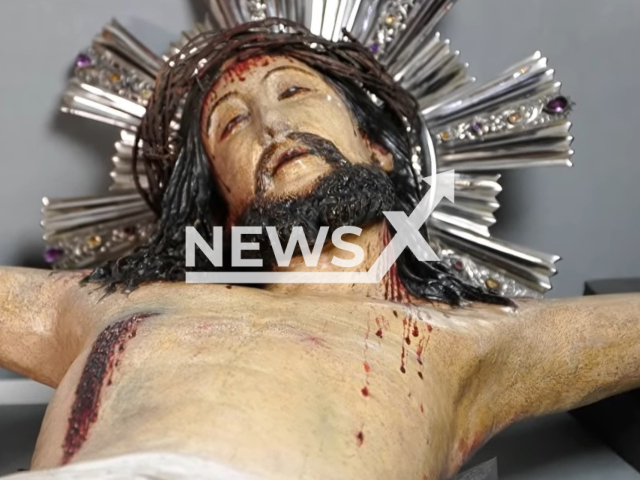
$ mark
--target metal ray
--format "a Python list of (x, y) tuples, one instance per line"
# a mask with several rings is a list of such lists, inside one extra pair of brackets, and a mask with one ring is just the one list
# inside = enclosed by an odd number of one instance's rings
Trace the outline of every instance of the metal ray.
[[(114, 148), (111, 196), (45, 201), (43, 221), (48, 248), (63, 252), (53, 262), (57, 268), (85, 267), (125, 254), (148, 239), (155, 226), (155, 218), (134, 188), (132, 158), (136, 132), (157, 73), (170, 56), (177, 54), (189, 41), (207, 30), (228, 28), (243, 22), (277, 15), (303, 23), (315, 33), (336, 41), (341, 40), (343, 27), (372, 50), (398, 82), (416, 97), (425, 127), (419, 134), (429, 147), (431, 164), (415, 163), (416, 175), (434, 170), (456, 169), (455, 187), (456, 203), (442, 203), (429, 219), (430, 239), (454, 273), (467, 282), (511, 296), (536, 296), (549, 289), (557, 258), (491, 238), (488, 228), (495, 223), (494, 213), (499, 207), (496, 197), (500, 192), (499, 175), (468, 173), (542, 165), (570, 165), (571, 149), (570, 123), (566, 118), (571, 105), (559, 112), (549, 108), (549, 103), (563, 95), (546, 60), (539, 52), (512, 66), (485, 85), (475, 85), (458, 53), (434, 31), (438, 22), (451, 8), (456, 0), (205, 0), (211, 17), (173, 41), (163, 56), (157, 56), (115, 21), (108, 24), (77, 63), (77, 67), (62, 100), (61, 110), (123, 129)], [(147, 182), (142, 166), (137, 167), (143, 189)], [(171, 127), (178, 129), (179, 115)]]

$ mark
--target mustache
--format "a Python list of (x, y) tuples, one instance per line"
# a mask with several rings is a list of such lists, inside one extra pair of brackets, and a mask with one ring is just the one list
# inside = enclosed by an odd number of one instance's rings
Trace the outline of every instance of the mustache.
[[(334, 167), (339, 167), (344, 166), (348, 163), (343, 155), (334, 143), (318, 135), (306, 132), (291, 132), (285, 138), (296, 143), (307, 150), (306, 154), (320, 157)], [(267, 184), (273, 175), (270, 167), (273, 163), (275, 154), (280, 151), (283, 146), (283, 142), (273, 142), (264, 149), (258, 161), (256, 172), (257, 193), (259, 197), (263, 194)]]

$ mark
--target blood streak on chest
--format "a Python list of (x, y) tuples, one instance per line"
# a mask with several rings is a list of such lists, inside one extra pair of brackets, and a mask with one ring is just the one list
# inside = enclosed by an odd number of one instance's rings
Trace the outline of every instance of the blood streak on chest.
[(138, 325), (144, 320), (156, 314), (140, 313), (126, 319), (108, 326), (97, 338), (88, 357), (77, 387), (66, 434), (63, 446), (63, 455), (62, 464), (68, 463), (78, 451), (87, 439), (91, 425), (97, 421), (102, 389), (111, 384), (114, 371), (119, 365), (128, 341), (136, 336)]
[[(383, 279), (385, 287), (385, 299), (391, 301), (403, 303), (407, 304), (412, 302), (412, 296), (406, 288), (400, 278), (398, 274), (397, 264), (394, 261), (394, 263)], [(388, 246), (391, 241), (391, 234), (388, 227), (384, 227), (382, 235), (382, 240), (385, 247)]]

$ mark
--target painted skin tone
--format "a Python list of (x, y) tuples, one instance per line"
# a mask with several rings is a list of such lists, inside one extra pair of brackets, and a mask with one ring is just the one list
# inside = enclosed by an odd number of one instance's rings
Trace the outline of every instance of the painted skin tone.
[[(277, 199), (290, 195), (299, 195), (310, 191), (319, 177), (330, 172), (330, 167), (323, 159), (307, 153), (307, 149), (298, 142), (288, 139), (288, 134), (300, 132), (314, 134), (333, 142), (351, 163), (375, 164), (389, 173), (393, 167), (393, 157), (381, 148), (372, 146), (359, 130), (358, 125), (339, 94), (316, 72), (306, 65), (291, 58), (276, 56), (272, 57), (260, 57), (228, 67), (210, 93), (203, 108), (203, 137), (220, 189), (229, 207), (231, 219), (238, 217), (255, 197), (262, 184), (264, 198)], [(384, 249), (385, 226), (382, 222), (364, 229), (359, 237), (348, 235), (343, 237), (345, 241), (360, 245), (367, 254), (359, 266), (339, 271), (368, 271)], [(329, 242), (325, 247), (316, 267), (307, 267), (301, 257), (294, 258), (286, 271), (335, 271), (336, 267), (331, 262), (334, 257), (350, 259), (350, 254), (336, 248)], [(297, 293), (310, 288), (315, 293), (325, 292), (329, 294), (335, 293), (335, 285), (321, 285), (279, 284), (268, 286), (269, 290), (284, 293)], [(380, 296), (384, 294), (385, 285), (358, 284), (346, 287), (351, 291), (363, 295)], [(262, 156), (267, 160), (261, 164)]]
[[(520, 301), (516, 310), (478, 305), (455, 309), (433, 304), (406, 304), (385, 299), (383, 285), (366, 291), (335, 285), (326, 291), (310, 284), (293, 292), (235, 287), (155, 283), (130, 293), (105, 296), (93, 287), (78, 287), (82, 272), (52, 273), (34, 270), (5, 268), (0, 269), (0, 365), (57, 388), (44, 421), (32, 465), (39, 469), (139, 452), (170, 452), (197, 455), (259, 479), (437, 479), (450, 477), (486, 439), (516, 420), (576, 407), (640, 385), (640, 296), (630, 295), (547, 301)], [(228, 89), (241, 90), (243, 101), (232, 108), (252, 112), (234, 145), (213, 142), (219, 120), (212, 118), (209, 151), (219, 181), (233, 187), (226, 194), (232, 210), (239, 211), (255, 192), (256, 186), (247, 180), (271, 135), (280, 139), (290, 127), (331, 138), (352, 161), (383, 161), (353, 127), (353, 120), (338, 99), (332, 105), (345, 121), (339, 128), (320, 114), (310, 123), (303, 123), (330, 92), (324, 89), (317, 98), (297, 99), (308, 113), (297, 117), (295, 106), (276, 103), (277, 90), (243, 90), (245, 85), (262, 83), (268, 70), (296, 63), (285, 59), (243, 70), (244, 81), (221, 81), (212, 97), (221, 98)], [(285, 170), (269, 179), (268, 194), (309, 188), (326, 167), (311, 157), (299, 157)], [(364, 230), (368, 263), (374, 260), (382, 242), (379, 224)], [(278, 113), (279, 123), (267, 124), (267, 104)], [(317, 74), (312, 85), (322, 84)]]

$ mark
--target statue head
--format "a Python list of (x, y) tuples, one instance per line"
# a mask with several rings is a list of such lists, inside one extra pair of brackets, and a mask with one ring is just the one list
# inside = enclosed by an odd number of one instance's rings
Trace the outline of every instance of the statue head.
[(321, 224), (334, 229), (347, 224), (361, 226), (382, 217), (382, 209), (391, 209), (394, 205), (394, 188), (389, 176), (393, 169), (393, 156), (385, 147), (378, 132), (364, 130), (355, 114), (362, 99), (350, 98), (349, 87), (331, 79), (292, 57), (281, 55), (264, 55), (240, 61), (230, 60), (204, 96), (199, 119), (200, 134), (217, 189), (226, 207), (225, 225), (269, 225), (278, 228), (283, 237), (287, 237), (293, 226), (302, 225), (312, 243)]
[(217, 186), (227, 206), (231, 219), (237, 219), (257, 200), (276, 200), (310, 194), (321, 178), (329, 176), (342, 167), (359, 165), (389, 173), (393, 168), (393, 155), (382, 145), (376, 144), (361, 127), (343, 87), (333, 82), (306, 64), (287, 56), (265, 55), (238, 62), (230, 62), (207, 94), (201, 110), (201, 133)]
[[(129, 289), (151, 280), (182, 281), (185, 271), (185, 226), (195, 226), (204, 239), (210, 239), (213, 226), (255, 225), (276, 227), (282, 242), (287, 242), (293, 226), (302, 226), (311, 245), (322, 225), (333, 230), (346, 225), (362, 227), (384, 219), (383, 211), (400, 210), (410, 214), (420, 199), (420, 187), (412, 163), (414, 136), (420, 127), (417, 104), (410, 94), (397, 85), (366, 48), (350, 38), (338, 43), (312, 35), (303, 26), (281, 19), (267, 19), (196, 39), (162, 69), (140, 129), (134, 159), (137, 188), (160, 217), (159, 228), (151, 243), (128, 256), (97, 268), (87, 279), (105, 284), (109, 290), (120, 287)], [(504, 299), (465, 284), (449, 274), (443, 264), (418, 262), (410, 251), (404, 251), (397, 263), (397, 275), (410, 293), (419, 297), (455, 304), (467, 299), (506, 304)], [(198, 271), (213, 267), (202, 257)], [(254, 239), (270, 247), (259, 236)]]

